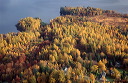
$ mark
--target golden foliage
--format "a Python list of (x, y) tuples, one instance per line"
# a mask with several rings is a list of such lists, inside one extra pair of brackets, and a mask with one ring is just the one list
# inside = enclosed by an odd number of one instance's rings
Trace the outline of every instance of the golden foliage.
[(27, 17), (22, 19), (21, 19), (16, 26), (17, 28), (17, 30), (22, 31), (29, 31), (38, 30), (40, 26), (41, 20), (37, 18)]

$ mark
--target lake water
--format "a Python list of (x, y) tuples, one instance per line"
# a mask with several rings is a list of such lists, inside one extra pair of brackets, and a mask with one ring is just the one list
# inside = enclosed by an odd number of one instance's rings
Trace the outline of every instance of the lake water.
[(83, 7), (87, 7), (87, 6), (99, 8), (111, 10), (115, 10), (122, 13), (128, 13), (128, 0), (0, 0), (0, 34), (4, 33), (13, 32), (17, 32), (15, 25), (21, 18), (30, 17), (38, 17), (42, 19), (45, 23), (46, 21), (48, 24), (50, 19), (54, 19), (55, 17), (59, 16), (59, 13), (60, 7), (68, 6), (75, 7), (79, 7), (77, 6)]

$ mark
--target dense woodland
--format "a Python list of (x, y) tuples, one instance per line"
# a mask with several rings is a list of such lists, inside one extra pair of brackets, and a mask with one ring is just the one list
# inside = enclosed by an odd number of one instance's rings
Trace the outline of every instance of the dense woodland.
[(99, 8), (87, 7), (88, 8), (80, 7), (75, 7), (77, 8), (73, 7), (61, 7), (60, 10), (60, 15), (71, 15), (84, 16), (90, 16), (103, 15), (111, 16), (116, 17), (121, 17), (128, 18), (128, 14), (122, 14), (112, 10), (104, 10)]
[(60, 16), (54, 19), (50, 20), (49, 24), (44, 23), (41, 19), (37, 18), (27, 17), (20, 20), (16, 25), (16, 27), (19, 32), (15, 33), (0, 34), (0, 83), (46, 83), (111, 83), (109, 82), (116, 83), (128, 83), (128, 14), (121, 14), (111, 10), (103, 10), (98, 8), (86, 7), (88, 8), (79, 7), (73, 8), (75, 7), (61, 7), (60, 10)]

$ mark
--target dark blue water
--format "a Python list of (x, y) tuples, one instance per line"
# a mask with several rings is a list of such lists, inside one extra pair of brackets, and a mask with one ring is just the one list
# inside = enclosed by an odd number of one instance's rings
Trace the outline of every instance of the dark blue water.
[(94, 7), (105, 9), (111, 10), (115, 10), (122, 13), (128, 13), (128, 0), (0, 0), (0, 34), (3, 33), (13, 32), (17, 32), (15, 25), (21, 18), (30, 17), (38, 17), (42, 19), (43, 21), (48, 23), (50, 19), (54, 19), (55, 17), (59, 16), (59, 13), (60, 7), (67, 6), (76, 7), (78, 6), (85, 7), (89, 6)]

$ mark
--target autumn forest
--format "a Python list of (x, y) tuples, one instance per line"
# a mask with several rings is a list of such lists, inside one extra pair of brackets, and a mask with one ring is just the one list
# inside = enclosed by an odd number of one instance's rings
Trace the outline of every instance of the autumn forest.
[(28, 17), (20, 19), (16, 25), (16, 27), (19, 32), (13, 32), (5, 34), (0, 34), (0, 83), (128, 83), (128, 14), (122, 14), (112, 10), (104, 10), (99, 8), (87, 7), (88, 8), (82, 7), (60, 7), (60, 16), (55, 18), (56, 19), (51, 19), (49, 24), (45, 23), (39, 18)]

